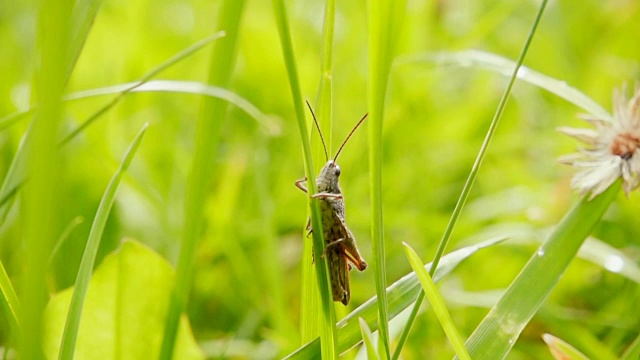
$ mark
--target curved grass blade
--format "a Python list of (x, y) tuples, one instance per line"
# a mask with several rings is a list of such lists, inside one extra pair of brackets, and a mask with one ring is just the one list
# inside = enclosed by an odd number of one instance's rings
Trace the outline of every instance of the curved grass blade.
[(418, 255), (407, 243), (403, 243), (405, 251), (411, 266), (421, 283), (423, 290), (427, 297), (440, 323), (456, 353), (459, 358), (465, 360), (472, 360), (464, 345), (464, 341), (455, 327), (444, 302), (433, 281), (424, 267)]
[(50, 266), (52, 262), (56, 257), (63, 243), (66, 241), (73, 230), (85, 220), (82, 216), (76, 216), (67, 226), (63, 231), (59, 237), (49, 256), (49, 260), (48, 262)]
[(16, 336), (19, 338), (21, 329), (20, 322), (21, 306), (10, 279), (9, 278), (2, 263), (0, 261), (0, 308), (5, 316), (9, 325), (9, 329), (12, 336)]
[(473, 333), (466, 343), (469, 352), (474, 359), (501, 359), (505, 357), (513, 346), (524, 328), (540, 307), (569, 264), (575, 257), (578, 250), (585, 239), (591, 232), (620, 190), (620, 180), (602, 194), (590, 201), (583, 198), (562, 220), (553, 232), (534, 254), (500, 300), (490, 311)]
[(102, 0), (81, 0), (76, 1), (71, 15), (71, 37), (68, 52), (69, 50), (69, 63), (67, 71), (67, 80), (71, 75), (73, 70), (93, 24), (98, 11), (100, 8)]
[[(140, 86), (162, 71), (198, 50), (214, 40), (219, 38), (225, 34), (223, 32), (219, 32), (182, 51), (167, 61), (152, 70), (139, 81), (130, 86), (91, 116), (78, 128), (68, 135), (62, 140), (62, 145), (73, 138), (94, 121), (119, 102), (125, 94)], [(23, 137), (2, 184), (0, 188), (0, 199), (4, 199), (10, 193), (21, 187), (24, 181), (25, 173), (25, 158), (24, 149), (28, 147), (32, 137), (28, 134), (32, 131), (29, 128)], [(11, 207), (11, 202), (8, 202), (6, 206), (0, 206), (0, 223), (3, 223)], [(16, 122), (15, 115), (10, 115), (9, 122)]]
[[(513, 69), (509, 82), (503, 94), (477, 156), (461, 192), (453, 212), (436, 251), (433, 262), (434, 266), (429, 272), (432, 277), (437, 268), (440, 258), (444, 253), (456, 223), (461, 213), (478, 173), (486, 152), (496, 130), (514, 84), (519, 70), (521, 67), (539, 23), (548, 0), (543, 0), (520, 54), (516, 65)], [(415, 318), (425, 296), (424, 292), (420, 292), (411, 313), (409, 320), (398, 341), (398, 345), (393, 355), (394, 360), (399, 358), (402, 349), (407, 339)]]
[[(360, 343), (362, 339), (358, 319), (363, 318), (373, 332), (377, 330), (378, 322), (378, 300), (375, 295), (337, 323), (339, 346), (339, 353), (343, 353)], [(389, 302), (389, 314), (391, 320), (412, 304), (421, 288), (416, 274), (412, 272), (406, 275), (388, 287), (386, 291)], [(492, 246), (506, 239), (502, 237), (487, 240), (452, 252), (443, 257), (433, 279), (437, 282), (454, 269), (464, 260), (480, 250)], [(316, 339), (306, 344), (285, 358), (289, 359), (320, 359), (320, 339)], [(432, 263), (425, 265), (425, 269), (431, 269)]]
[[(271, 115), (267, 115), (246, 99), (229, 90), (219, 87), (196, 81), (168, 80), (152, 80), (130, 90), (131, 93), (156, 92), (182, 93), (187, 94), (201, 95), (221, 99), (226, 101), (237, 107), (258, 122), (258, 123), (268, 135), (278, 135), (281, 131), (281, 125), (279, 119)], [(75, 101), (95, 97), (116, 94), (123, 92), (137, 84), (137, 82), (132, 82), (76, 92), (65, 96), (64, 101)], [(0, 130), (4, 128), (4, 124), (11, 124), (17, 121), (34, 110), (34, 107), (26, 110), (17, 112), (0, 119)]]
[[(273, 0), (273, 6), (286, 68), (293, 100), (294, 108), (302, 142), (306, 177), (311, 180), (307, 182), (312, 228), (317, 229), (322, 229), (321, 215), (318, 200), (310, 196), (317, 192), (311, 150), (302, 97), (297, 71), (290, 30), (284, 0)], [(319, 256), (323, 253), (325, 244), (321, 230), (312, 232), (316, 269), (316, 279), (320, 296), (321, 316), (320, 336), (322, 340), (322, 357), (329, 360), (337, 358), (337, 345), (335, 321), (336, 317), (331, 292), (327, 262), (327, 257)]]
[(384, 108), (390, 71), (396, 48), (396, 41), (400, 32), (406, 4), (406, 0), (369, 0), (367, 5), (369, 71), (367, 88), (369, 115), (369, 153), (371, 213), (371, 234), (376, 292), (379, 299), (379, 342), (384, 349), (383, 358), (390, 359), (388, 312), (385, 245), (384, 238), (382, 196), (382, 133), (384, 114)]
[[(210, 163), (215, 156), (220, 138), (221, 128), (227, 113), (227, 104), (219, 99), (211, 98), (204, 98), (202, 107), (197, 121), (195, 137), (195, 149), (191, 166), (188, 176), (185, 195), (183, 231), (176, 268), (176, 283), (172, 293), (167, 313), (160, 355), (160, 359), (168, 360), (173, 358), (176, 339), (178, 335), (180, 318), (186, 307), (193, 276), (196, 251), (204, 221), (203, 213), (208, 186), (211, 180), (212, 169)], [(240, 20), (243, 12), (245, 2), (241, 0), (226, 0), (221, 3), (221, 9), (215, 26), (225, 30), (227, 35), (224, 41), (216, 42), (212, 48), (208, 71), (209, 71), (207, 82), (210, 84), (225, 87), (228, 83), (234, 67)]]
[[(510, 76), (518, 63), (499, 55), (478, 50), (466, 50), (457, 52), (438, 52), (407, 56), (397, 61), (396, 65), (410, 64), (431, 63), (438, 65), (451, 65), (461, 67), (485, 69), (496, 73), (503, 76)], [(594, 115), (608, 119), (612, 116), (601, 106), (583, 93), (575, 88), (570, 86), (564, 81), (558, 80), (535, 71), (529, 68), (523, 66), (518, 69), (517, 78), (546, 90), (560, 97)]]
[(363, 340), (366, 348), (367, 359), (380, 360), (374, 344), (373, 337), (372, 333), (367, 324), (365, 320), (359, 317), (359, 323), (362, 335)]
[(122, 163), (112, 178), (103, 196), (95, 216), (89, 235), (79, 269), (75, 284), (62, 339), (59, 359), (64, 360), (71, 360), (73, 358), (84, 301), (87, 292), (100, 242), (109, 214), (113, 204), (118, 187), (123, 176), (130, 164), (139, 146), (148, 124), (145, 124), (132, 142), (124, 156)]
[(63, 145), (76, 136), (102, 115), (118, 103), (131, 91), (149, 81), (163, 71), (206, 46), (216, 40), (225, 36), (225, 31), (219, 31), (183, 50), (153, 69), (142, 77), (141, 79), (135, 82), (129, 87), (121, 92), (108, 103), (97, 111), (63, 139), (60, 143)]

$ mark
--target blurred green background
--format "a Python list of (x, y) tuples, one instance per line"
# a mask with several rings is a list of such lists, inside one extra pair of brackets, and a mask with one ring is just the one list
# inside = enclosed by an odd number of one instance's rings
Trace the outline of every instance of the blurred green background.
[[(200, 243), (188, 313), (196, 338), (208, 356), (238, 358), (281, 357), (299, 346), (300, 273), (302, 258), (307, 199), (292, 183), (304, 175), (300, 141), (270, 1), (247, 1), (240, 28), (239, 52), (229, 89), (272, 116), (279, 125), (278, 133), (267, 133), (256, 121), (234, 106), (230, 106), (217, 156), (209, 163), (214, 170), (206, 205), (207, 224)], [(501, 75), (475, 68), (430, 63), (406, 64), (400, 60), (416, 54), (478, 49), (516, 60), (538, 7), (538, 2), (409, 1), (399, 45), (399, 55), (391, 75), (384, 130), (383, 177), (388, 280), (394, 282), (410, 269), (400, 245), (404, 241), (412, 245), (425, 261), (430, 262), (508, 79)], [(517, 82), (466, 208), (455, 230), (449, 250), (502, 234), (520, 234), (507, 242), (474, 255), (443, 281), (441, 288), (463, 337), (470, 335), (500, 291), (511, 282), (544, 236), (543, 231), (557, 222), (578, 197), (569, 187), (572, 169), (556, 163), (556, 157), (573, 151), (577, 143), (555, 131), (556, 126), (582, 126), (576, 116), (580, 109), (530, 84)], [(63, 149), (61, 210), (58, 216), (59, 232), (77, 216), (85, 218), (64, 243), (51, 268), (50, 286), (53, 293), (73, 284), (94, 214), (105, 188), (128, 144), (145, 121), (151, 125), (120, 190), (101, 245), (98, 262), (128, 236), (143, 242), (175, 264), (183, 219), (185, 181), (194, 148), (195, 123), (202, 103), (200, 96), (171, 93), (134, 93), (92, 125)], [(640, 76), (640, 3), (635, 1), (550, 1), (524, 65), (575, 87), (610, 110), (612, 89), (626, 83), (633, 84)], [(69, 93), (133, 81), (184, 48), (213, 33), (219, 8), (217, 1), (125, 1), (104, 1), (67, 89)], [(515, 359), (550, 358), (540, 336), (549, 331), (579, 345), (597, 338), (618, 354), (638, 335), (640, 292), (636, 283), (579, 258), (573, 263), (548, 301), (523, 334), (511, 356)], [(334, 149), (366, 111), (366, 2), (360, 1), (337, 2), (334, 69)], [(30, 1), (4, 1), (0, 3), (0, 117), (28, 107), (35, 65), (35, 14)], [(351, 140), (340, 157), (348, 223), (365, 258), (371, 258), (366, 124)], [(319, 79), (323, 2), (307, 0), (287, 2), (304, 97), (314, 102)], [(633, 192), (628, 200), (622, 194), (594, 235), (638, 260), (640, 253), (639, 195)], [(406, 359), (451, 358), (452, 352), (436, 319), (429, 311), (419, 317), (403, 354)], [(19, 200), (0, 229), (0, 259), (17, 286), (24, 254)], [(169, 68), (158, 79), (205, 81), (209, 50), (205, 49)], [(22, 121), (0, 132), (0, 172), (5, 175), (29, 121)], [(352, 300), (347, 310), (337, 303), (339, 318), (375, 294), (373, 271), (352, 272)], [(63, 121), (66, 134), (111, 98), (99, 97), (68, 104)], [(8, 329), (4, 322), (0, 327), (2, 339), (7, 339)]]

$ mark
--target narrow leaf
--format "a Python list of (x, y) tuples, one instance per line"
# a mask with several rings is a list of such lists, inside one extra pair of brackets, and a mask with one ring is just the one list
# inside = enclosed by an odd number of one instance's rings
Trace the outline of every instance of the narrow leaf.
[(21, 306), (12, 284), (8, 276), (2, 263), (0, 261), (0, 307), (8, 322), (11, 333), (16, 336), (20, 336), (20, 320)]
[(145, 124), (133, 141), (126, 152), (119, 168), (112, 178), (103, 196), (95, 216), (77, 276), (61, 344), (59, 359), (69, 360), (73, 359), (80, 321), (81, 316), (84, 303), (100, 242), (120, 182), (138, 148), (142, 138), (149, 124)]
[[(547, 3), (547, 0), (543, 0), (519, 55), (518, 60), (510, 73), (510, 78), (501, 98), (488, 129), (482, 144), (459, 196), (452, 214), (446, 228), (440, 241), (433, 260), (434, 266), (430, 271), (430, 275), (433, 275), (438, 266), (438, 264), (446, 249), (456, 224), (468, 197), (472, 187), (476, 179), (488, 148), (495, 133), (509, 98), (518, 73), (523, 63)], [(398, 359), (404, 344), (406, 342), (414, 320), (424, 298), (425, 294), (420, 292), (410, 316), (409, 320), (402, 333), (395, 351), (393, 355), (394, 360)]]
[(442, 327), (455, 350), (457, 355), (460, 359), (469, 360), (471, 359), (464, 345), (464, 341), (455, 327), (444, 302), (435, 285), (432, 279), (429, 275), (416, 252), (407, 244), (403, 243), (405, 247), (405, 251), (411, 266), (419, 279), (423, 289)]
[[(459, 67), (474, 68), (488, 70), (505, 77), (510, 76), (517, 66), (516, 62), (496, 54), (478, 50), (464, 50), (466, 51), (453, 52), (445, 51), (407, 56), (399, 60), (396, 65), (428, 63), (438, 65), (453, 65)], [(596, 102), (577, 89), (569, 85), (564, 81), (555, 79), (524, 66), (521, 66), (517, 73), (517, 78), (546, 90), (560, 97), (592, 114), (608, 119), (612, 116), (602, 107)]]
[(505, 357), (513, 346), (524, 328), (535, 314), (564, 272), (569, 264), (576, 256), (578, 250), (587, 236), (589, 235), (620, 190), (620, 181), (590, 202), (585, 197), (567, 214), (549, 237), (532, 256), (518, 276), (511, 284), (502, 298), (490, 311), (468, 340), (466, 344), (472, 357), (476, 359), (501, 359)]
[(373, 336), (366, 322), (363, 318), (359, 318), (359, 322), (363, 340), (365, 344), (367, 352), (367, 359), (379, 360), (379, 359), (373, 339)]
[[(310, 196), (317, 192), (309, 136), (307, 127), (301, 90), (298, 75), (290, 29), (284, 0), (272, 0), (273, 7), (285, 64), (288, 76), (296, 118), (302, 143), (306, 177), (311, 181), (307, 181), (312, 229), (322, 229), (321, 215), (318, 200)], [(322, 341), (322, 357), (329, 360), (337, 358), (337, 345), (335, 321), (336, 317), (330, 286), (329, 273), (327, 263), (327, 257), (320, 256), (324, 250), (325, 243), (323, 238), (322, 231), (313, 231), (313, 250), (316, 267), (315, 271), (321, 307), (320, 316), (320, 334)]]
[[(337, 323), (339, 346), (339, 353), (343, 353), (360, 343), (362, 339), (358, 319), (363, 317), (372, 331), (377, 330), (378, 309), (377, 304), (378, 300), (375, 295)], [(386, 289), (389, 306), (389, 313), (390, 319), (394, 318), (409, 306), (413, 304), (418, 293), (421, 289), (417, 275), (413, 272), (406, 275), (391, 285)], [(469, 257), (479, 250), (492, 246), (504, 240), (504, 238), (495, 238), (457, 250), (443, 257), (440, 265), (433, 278), (437, 282), (453, 270), (465, 259)], [(287, 359), (320, 359), (320, 339), (317, 338), (287, 356)], [(425, 269), (431, 269), (432, 263), (425, 265)]]
[[(168, 360), (173, 358), (175, 345), (178, 334), (180, 318), (186, 307), (194, 273), (196, 252), (204, 222), (204, 205), (212, 175), (211, 161), (215, 156), (219, 142), (222, 125), (226, 117), (227, 103), (215, 98), (203, 98), (203, 103), (196, 126), (195, 139), (195, 148), (186, 186), (184, 206), (184, 219), (178, 259), (176, 267), (176, 284), (171, 296), (165, 324), (160, 359)], [(226, 34), (224, 40), (216, 42), (211, 50), (207, 82), (212, 85), (226, 87), (233, 72), (239, 31), (239, 26), (245, 3), (243, 0), (226, 0), (221, 3), (221, 9), (215, 26), (222, 30), (216, 34)]]

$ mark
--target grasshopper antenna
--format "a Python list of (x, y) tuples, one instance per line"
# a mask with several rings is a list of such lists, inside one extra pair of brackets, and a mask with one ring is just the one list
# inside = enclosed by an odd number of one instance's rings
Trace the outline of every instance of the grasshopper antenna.
[(325, 155), (325, 161), (329, 160), (328, 159), (328, 153), (326, 145), (320, 128), (313, 110), (308, 100), (306, 103), (312, 115), (314, 122), (319, 134), (323, 147)]
[(356, 130), (367, 117), (368, 115), (368, 113), (362, 117), (362, 118), (355, 126), (348, 135), (341, 145), (336, 154), (333, 160), (335, 161), (333, 162), (337, 161), (337, 158), (345, 145), (350, 138)]

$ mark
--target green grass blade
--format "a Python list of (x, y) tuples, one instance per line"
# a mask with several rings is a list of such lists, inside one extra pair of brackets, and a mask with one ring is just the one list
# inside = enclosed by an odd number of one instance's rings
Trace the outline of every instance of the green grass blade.
[(422, 288), (428, 299), (440, 323), (455, 351), (458, 357), (465, 360), (472, 360), (464, 345), (464, 341), (460, 335), (451, 318), (445, 304), (434, 283), (431, 277), (425, 268), (416, 252), (407, 244), (403, 243), (405, 247), (405, 251), (411, 266), (420, 281)]
[(80, 0), (75, 3), (71, 16), (71, 40), (69, 46), (69, 64), (67, 70), (67, 79), (69, 78), (76, 64), (78, 58), (85, 43), (93, 24), (98, 11), (102, 3), (102, 0)]
[[(520, 68), (523, 62), (536, 30), (546, 6), (547, 0), (543, 0), (521, 52), (508, 84), (503, 94), (483, 142), (467, 179), (464, 185), (453, 212), (436, 251), (433, 261), (435, 265), (430, 271), (430, 275), (433, 276), (441, 257), (445, 251), (452, 233), (477, 176), (486, 152), (496, 130)], [(398, 345), (394, 353), (393, 360), (398, 359), (402, 349), (407, 339), (415, 318), (425, 296), (424, 292), (420, 292), (409, 319), (404, 329), (398, 342)]]
[[(327, 150), (331, 156), (333, 153), (332, 149), (333, 107), (333, 48), (335, 20), (335, 0), (326, 0), (325, 5), (322, 46), (320, 78), (317, 96), (317, 117), (326, 142)], [(318, 154), (322, 151), (320, 142), (318, 144)]]
[(369, 152), (371, 211), (371, 233), (377, 296), (379, 300), (379, 340), (385, 348), (384, 359), (390, 359), (388, 316), (388, 303), (386, 295), (387, 282), (383, 220), (382, 195), (382, 133), (384, 113), (384, 107), (391, 64), (395, 54), (396, 40), (399, 34), (403, 15), (406, 7), (406, 2), (402, 0), (369, 0), (368, 5), (368, 49), (369, 63), (368, 96), (369, 118)]
[[(320, 75), (315, 109), (317, 120), (329, 154), (333, 154), (332, 148), (333, 108), (333, 85), (332, 81), (333, 71), (332, 67), (333, 61), (333, 43), (335, 20), (335, 0), (327, 0), (325, 4)], [(302, 343), (312, 340), (318, 335), (319, 328), (318, 307), (318, 288), (314, 266), (313, 262), (303, 261), (302, 270), (300, 320), (300, 330)], [(313, 162), (323, 164), (326, 160), (322, 142), (318, 141), (315, 145)], [(303, 259), (313, 258), (313, 242), (305, 241), (303, 248)], [(314, 131), (312, 126), (311, 137), (313, 137)]]
[[(203, 216), (204, 202), (212, 172), (210, 164), (215, 155), (219, 141), (222, 124), (226, 116), (227, 104), (221, 100), (213, 98), (205, 98), (196, 128), (195, 151), (186, 187), (183, 236), (176, 271), (176, 284), (172, 294), (167, 314), (160, 358), (166, 360), (172, 359), (175, 345), (180, 317), (186, 306), (192, 280), (197, 246), (203, 224)], [(241, 0), (225, 0), (221, 5), (221, 9), (216, 26), (226, 32), (224, 40), (216, 42), (211, 51), (208, 84), (226, 87), (234, 68), (237, 41), (240, 21), (245, 2)]]
[[(99, 88), (76, 92), (65, 96), (64, 101), (76, 101), (96, 97), (121, 93), (128, 90), (132, 93), (159, 92), (163, 92), (189, 94), (200, 95), (222, 99), (237, 107), (258, 122), (258, 123), (268, 135), (278, 135), (281, 131), (281, 125), (279, 119), (271, 115), (265, 114), (248, 100), (229, 90), (219, 87), (195, 81), (167, 80), (152, 80), (131, 89), (137, 82), (120, 84)], [(26, 115), (32, 112), (36, 108), (33, 108), (11, 114), (0, 119), (0, 129), (4, 128), (4, 125), (10, 125), (18, 121)]]
[(543, 339), (547, 345), (554, 358), (558, 360), (589, 360), (586, 356), (569, 344), (561, 339), (549, 334), (543, 334)]
[(49, 256), (48, 264), (51, 265), (54, 260), (59, 252), (62, 245), (68, 238), (72, 231), (85, 220), (82, 216), (77, 216), (69, 223), (58, 238)]
[(3, 264), (0, 261), (0, 308), (8, 321), (10, 333), (14, 336), (20, 337), (21, 329), (20, 324), (21, 322), (20, 317), (22, 312), (20, 303), (12, 284), (7, 274)]
[[(373, 332), (378, 328), (378, 297), (373, 297), (354, 310), (337, 324), (339, 345), (339, 352), (343, 353), (355, 346), (362, 340), (358, 319), (363, 318)], [(413, 303), (420, 289), (420, 283), (415, 273), (409, 273), (391, 285), (386, 289), (389, 306), (390, 319), (394, 318)], [(452, 271), (464, 260), (480, 250), (498, 243), (504, 240), (504, 238), (495, 238), (457, 250), (443, 257), (440, 265), (433, 278), (437, 282)], [(289, 355), (286, 359), (320, 359), (320, 340), (316, 338)], [(431, 263), (426, 265), (424, 269), (431, 268)]]
[(86, 120), (79, 126), (66, 136), (64, 138), (60, 144), (64, 144), (74, 138), (102, 115), (119, 103), (126, 95), (138, 87), (143, 85), (162, 72), (172, 66), (186, 58), (214, 41), (226, 36), (224, 31), (220, 31), (208, 37), (181, 51), (144, 75), (139, 81), (135, 82), (129, 87), (125, 89)]
[(91, 277), (101, 238), (120, 183), (123, 176), (127, 170), (139, 146), (148, 124), (145, 124), (133, 141), (126, 152), (120, 166), (110, 181), (101, 201), (95, 216), (80, 265), (73, 292), (62, 339), (60, 348), (59, 359), (64, 360), (69, 360), (73, 359), (80, 321), (85, 298)]
[(620, 190), (620, 182), (618, 181), (602, 194), (590, 201), (583, 198), (562, 220), (555, 230), (530, 259), (518, 276), (511, 284), (504, 295), (483, 320), (467, 341), (467, 346), (471, 355), (475, 359), (503, 359), (515, 343), (521, 332), (540, 307), (563, 273), (576, 254), (582, 243), (599, 221)]
[[(283, 0), (272, 0), (285, 63), (292, 95), (294, 107), (302, 141), (306, 176), (308, 180), (307, 185), (309, 196), (317, 192), (310, 144), (303, 103), (297, 71), (285, 4)], [(322, 359), (337, 359), (337, 346), (335, 321), (336, 317), (331, 293), (329, 275), (326, 258), (321, 256), (325, 246), (321, 231), (312, 231), (316, 270), (316, 278), (320, 295), (321, 317), (320, 336), (322, 340)], [(309, 197), (312, 227), (316, 229), (322, 229), (321, 215), (317, 199)]]
[(380, 360), (374, 344), (373, 340), (373, 336), (365, 320), (359, 317), (359, 323), (362, 335), (363, 340), (366, 348), (367, 354), (367, 359)]
[[(499, 55), (477, 50), (468, 50), (457, 52), (441, 52), (413, 55), (405, 57), (396, 62), (396, 65), (430, 63), (440, 65), (452, 65), (456, 66), (489, 70), (503, 76), (509, 76), (517, 66), (517, 63), (510, 60)], [(525, 66), (521, 66), (517, 74), (518, 79), (539, 87), (548, 91), (560, 97), (590, 113), (609, 120), (612, 116), (601, 106), (596, 102), (577, 89), (568, 85), (565, 81), (558, 80), (535, 71)]]
[[(47, 288), (46, 283), (47, 259), (56, 237), (57, 227), (56, 219), (59, 214), (60, 202), (57, 198), (62, 177), (59, 167), (60, 155), (56, 145), (56, 135), (60, 130), (61, 118), (63, 109), (60, 101), (66, 84), (67, 52), (70, 32), (69, 23), (73, 1), (65, 0), (35, 2), (38, 14), (36, 55), (38, 59), (35, 71), (34, 91), (35, 99), (40, 105), (29, 128), (29, 142), (24, 147), (26, 154), (21, 165), (30, 174), (31, 180), (26, 184), (22, 199), (22, 220), (24, 257), (25, 261), (22, 282), (21, 301), (23, 308), (21, 319), (22, 330), (19, 342), (19, 357), (23, 359), (42, 359), (43, 355), (41, 347), (42, 341), (42, 314), (46, 301)], [(6, 192), (0, 193), (0, 199), (15, 188), (13, 184), (5, 188)]]

